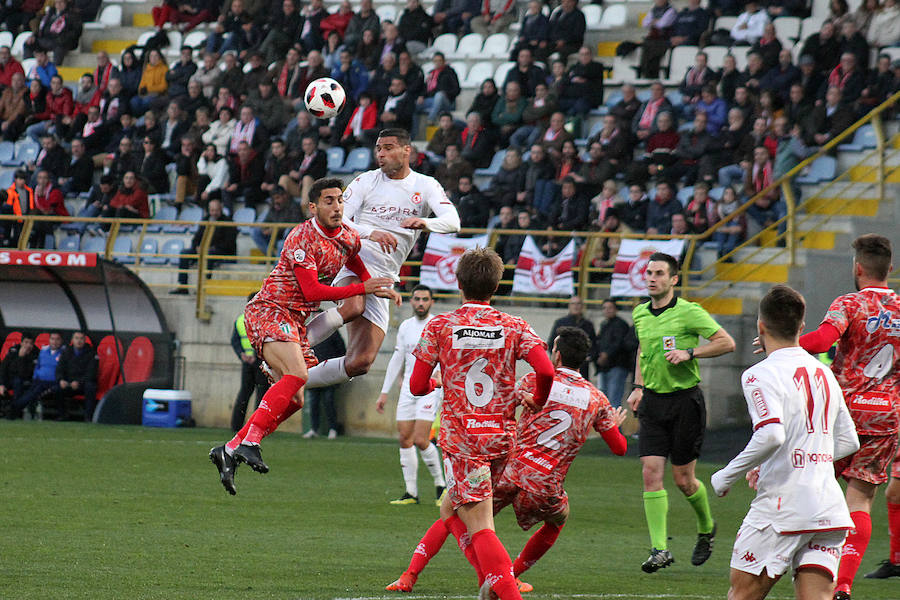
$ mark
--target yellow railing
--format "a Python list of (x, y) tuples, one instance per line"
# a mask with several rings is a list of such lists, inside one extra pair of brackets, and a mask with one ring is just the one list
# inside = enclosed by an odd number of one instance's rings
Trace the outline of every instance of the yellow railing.
[[(876, 181), (865, 186), (874, 190), (879, 203), (885, 200), (884, 181), (890, 175), (884, 156), (889, 146), (880, 117), (900, 100), (899, 92), (864, 117), (760, 193), (767, 194), (776, 189), (780, 190), (787, 207), (786, 216), (748, 239), (718, 260), (692, 268), (702, 244), (711, 240), (725, 222), (719, 222), (700, 235), (679, 236), (634, 234), (624, 235), (599, 232), (573, 232), (466, 229), (463, 234), (488, 234), (488, 246), (495, 247), (501, 236), (527, 234), (542, 237), (577, 238), (581, 243), (578, 252), (579, 260), (573, 268), (576, 282), (576, 293), (588, 303), (595, 304), (608, 297), (612, 267), (595, 267), (590, 265), (605, 238), (656, 239), (683, 239), (687, 243), (680, 289), (685, 297), (709, 303), (744, 281), (753, 278), (755, 272), (777, 260), (791, 266), (796, 266), (796, 251), (805, 236), (798, 228), (814, 218), (803, 210), (833, 188), (838, 190), (833, 202), (846, 204), (858, 199), (844, 194), (855, 182), (848, 182), (849, 171), (822, 185), (813, 196), (797, 204), (791, 184), (796, 177), (815, 160), (851, 137), (859, 127), (871, 122), (876, 132), (878, 147), (864, 156), (861, 162), (878, 158), (868, 169), (876, 173)], [(259, 285), (274, 265), (277, 236), (270, 234), (267, 253), (222, 256), (209, 254), (215, 228), (221, 227), (263, 228), (275, 231), (295, 225), (290, 223), (260, 223), (202, 222), (206, 227), (195, 252), (187, 253), (190, 234), (183, 234), (186, 250), (178, 255), (140, 253), (144, 239), (153, 234), (147, 231), (148, 226), (176, 225), (186, 227), (198, 224), (176, 221), (35, 216), (16, 217), (0, 215), (0, 222), (20, 221), (22, 228), (18, 248), (24, 250), (35, 223), (43, 221), (91, 223), (108, 227), (102, 255), (109, 259), (124, 255), (135, 260), (130, 267), (141, 275), (150, 287), (191, 289), (196, 292), (197, 317), (205, 319), (211, 315), (207, 303), (209, 295), (245, 295)], [(537, 302), (553, 304), (565, 303), (568, 299), (556, 297), (510, 295), (514, 266), (509, 265), (501, 285), (504, 302)], [(127, 254), (114, 251), (116, 239), (124, 233), (123, 226), (130, 226), (135, 249)], [(414, 273), (401, 276), (403, 283), (416, 283), (420, 261), (410, 260), (405, 263)], [(741, 275), (724, 277), (738, 253), (745, 268)], [(171, 275), (180, 273), (195, 274), (195, 283), (182, 286), (175, 284)], [(728, 220), (745, 213), (755, 201), (755, 197), (747, 200)], [(195, 265), (182, 269), (177, 264), (180, 258), (195, 260)], [(149, 264), (144, 261), (150, 257), (167, 259), (169, 264)], [(211, 261), (229, 262), (228, 268), (218, 268)], [(831, 216), (815, 217), (826, 224)], [(448, 293), (437, 297), (454, 297)], [(779, 242), (783, 247), (770, 247)]]

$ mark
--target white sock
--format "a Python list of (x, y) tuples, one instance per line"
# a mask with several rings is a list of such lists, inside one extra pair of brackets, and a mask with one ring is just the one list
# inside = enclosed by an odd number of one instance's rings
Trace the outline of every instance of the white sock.
[(429, 443), (427, 449), (418, 451), (429, 472), (433, 478), (435, 486), (445, 487), (446, 483), (441, 467), (439, 454), (437, 448), (433, 443)]
[(399, 449), (400, 461), (401, 468), (406, 488), (406, 492), (414, 497), (418, 497), (417, 486), (417, 480), (418, 460), (416, 454), (416, 449), (413, 445), (412, 447)]
[(318, 388), (331, 386), (346, 382), (351, 379), (347, 374), (344, 365), (345, 361), (345, 357), (339, 357), (339, 358), (327, 360), (309, 369), (308, 374), (309, 378), (305, 384), (305, 388)]
[(314, 347), (329, 337), (343, 325), (343, 318), (338, 311), (337, 307), (321, 312), (308, 322), (306, 326), (307, 332), (307, 339), (311, 347)]

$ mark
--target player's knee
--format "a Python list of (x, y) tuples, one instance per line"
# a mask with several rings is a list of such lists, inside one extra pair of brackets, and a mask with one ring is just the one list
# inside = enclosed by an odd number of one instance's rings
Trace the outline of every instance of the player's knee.
[(653, 490), (658, 488), (662, 485), (663, 473), (662, 469), (659, 469), (652, 465), (645, 464), (642, 469), (642, 474), (645, 490)]
[(892, 479), (890, 483), (887, 487), (885, 493), (886, 501), (891, 504), (900, 504), (900, 481)]
[(349, 377), (355, 377), (363, 375), (368, 372), (375, 357), (374, 353), (365, 352), (357, 355), (348, 355), (345, 360), (345, 368), (346, 372)]
[(412, 441), (419, 450), (423, 451), (427, 450), (431, 442), (430, 441), (427, 434), (421, 434), (417, 433)]
[(689, 496), (693, 495), (697, 490), (699, 486), (694, 477), (677, 476), (673, 478), (676, 485), (684, 495)]
[(350, 321), (362, 315), (365, 308), (365, 300), (364, 296), (353, 296), (343, 301), (338, 309), (339, 314), (341, 315), (345, 323)]

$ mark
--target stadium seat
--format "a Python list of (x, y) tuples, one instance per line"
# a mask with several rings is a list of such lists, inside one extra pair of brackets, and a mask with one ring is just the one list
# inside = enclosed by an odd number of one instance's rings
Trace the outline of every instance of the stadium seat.
[(142, 264), (160, 264), (158, 263), (152, 262), (148, 259), (157, 258), (150, 255), (158, 254), (158, 240), (155, 238), (144, 238), (140, 245), (139, 252)]
[(495, 69), (493, 63), (488, 61), (482, 61), (474, 64), (470, 69), (465, 80), (461, 82), (461, 87), (469, 89), (479, 89), (481, 85), (485, 80), (493, 77)]
[(597, 26), (597, 29), (605, 30), (617, 28), (625, 26), (627, 19), (627, 12), (625, 4), (611, 4), (604, 10)]
[(34, 161), (37, 157), (41, 149), (39, 144), (28, 138), (16, 142), (15, 159), (14, 161), (17, 166), (22, 165), (29, 161)]
[(182, 33), (179, 31), (167, 31), (167, 37), (169, 42), (167, 47), (163, 50), (165, 54), (170, 57), (178, 57), (180, 54), (180, 50), (182, 43)]
[(162, 261), (167, 261), (171, 264), (178, 264), (180, 257), (179, 255), (184, 251), (184, 242), (178, 238), (173, 239), (169, 239), (164, 242), (161, 249), (161, 254), (165, 255)]
[(776, 30), (776, 37), (780, 40), (796, 42), (800, 36), (801, 20), (799, 17), (794, 17), (787, 16), (775, 18), (773, 22)]
[(335, 172), (345, 174), (368, 170), (371, 160), (371, 151), (367, 148), (355, 148), (348, 154), (345, 162), (340, 169), (335, 170)]
[(421, 54), (430, 58), (436, 52), (441, 52), (446, 56), (451, 56), (456, 50), (458, 40), (456, 35), (451, 33), (447, 33), (441, 35), (436, 38), (430, 48), (429, 48)]
[(807, 174), (797, 177), (795, 181), (799, 184), (813, 184), (833, 180), (835, 176), (837, 162), (835, 158), (830, 156), (821, 156), (812, 163)]
[(501, 88), (504, 81), (508, 72), (516, 66), (516, 62), (508, 61), (500, 64), (496, 69), (494, 76), (494, 81), (498, 82), (496, 87)]
[(804, 41), (810, 36), (820, 31), (823, 24), (826, 19), (827, 13), (827, 7), (826, 9), (826, 13), (822, 15), (816, 15), (814, 12), (812, 16), (805, 18), (801, 21), (800, 31), (798, 37), (800, 41)]
[(877, 147), (877, 137), (874, 128), (871, 124), (865, 124), (855, 131), (851, 142), (838, 145), (838, 150), (843, 151), (854, 151), (858, 152), (867, 149), (873, 149)]
[(130, 383), (147, 381), (151, 376), (154, 359), (154, 348), (152, 343), (146, 336), (137, 336), (130, 344), (125, 356), (122, 369), (124, 377), (124, 381)]
[(183, 207), (178, 217), (180, 221), (184, 221), (195, 224), (188, 226), (187, 231), (193, 234), (199, 229), (199, 224), (203, 219), (203, 210), (201, 207), (194, 205), (190, 205)]
[(0, 164), (7, 166), (11, 166), (16, 163), (12, 162), (14, 158), (15, 150), (15, 144), (10, 141), (0, 142)]
[(811, 10), (811, 15), (815, 17), (820, 18), (824, 21), (829, 16), (830, 12), (830, 0), (813, 0)]
[(101, 236), (96, 236), (84, 235), (81, 240), (81, 251), (92, 253), (105, 254), (106, 248), (106, 239)]
[[(256, 219), (256, 213), (254, 208), (246, 206), (235, 210), (232, 220), (236, 223), (254, 223)], [(252, 228), (248, 226), (242, 226), (238, 228), (240, 234), (250, 235)]]
[(80, 246), (80, 235), (67, 235), (61, 239), (58, 245), (58, 250), (65, 251), (78, 251)]
[(481, 53), (484, 41), (482, 34), (476, 33), (470, 33), (461, 38), (456, 49), (448, 58), (460, 59), (461, 58), (472, 58), (477, 57)]
[(111, 335), (106, 335), (97, 346), (98, 362), (97, 385), (97, 397), (101, 399), (106, 392), (121, 381), (120, 360), (120, 356), (124, 351), (121, 341), (117, 338)]
[[(165, 221), (177, 220), (177, 211), (176, 207), (169, 205), (164, 205), (157, 209), (157, 210), (152, 220)], [(163, 231), (166, 226), (159, 224), (148, 224), (146, 228), (146, 232), (153, 233)]]
[(692, 186), (684, 186), (677, 194), (677, 198), (684, 208), (686, 207), (693, 197), (694, 187)]
[[(588, 140), (601, 131), (604, 125), (602, 120), (593, 123), (586, 137), (584, 138), (575, 139), (575, 143), (578, 148), (582, 148), (586, 146), (588, 142)], [(589, 149), (585, 148), (585, 152)]]
[(489, 166), (485, 168), (481, 168), (475, 169), (474, 174), (477, 176), (494, 176), (498, 174), (503, 162), (505, 154), (505, 150), (499, 150), (494, 155)]
[(101, 30), (110, 27), (120, 27), (122, 24), (122, 9), (121, 5), (113, 4), (108, 4), (102, 9), (95, 22), (90, 22), (84, 23), (84, 29), (88, 29)]
[(35, 348), (41, 349), (49, 344), (49, 332), (44, 332), (37, 335), (35, 339)]
[(748, 56), (750, 49), (749, 47), (735, 47), (732, 49), (732, 53), (735, 58), (736, 65), (738, 70), (744, 72), (746, 69), (748, 61)]
[(113, 249), (113, 259), (123, 264), (131, 264), (135, 262), (135, 257), (132, 255), (134, 250), (131, 238), (123, 236), (117, 236), (114, 242)]
[[(17, 35), (12, 45), (11, 51), (14, 56), (21, 58), (24, 52), (24, 46), (25, 42), (32, 34), (31, 30), (27, 30)], [(26, 77), (29, 71), (25, 69)], [(23, 66), (24, 69), (24, 63)]]
[(394, 22), (397, 17), (397, 7), (393, 5), (387, 4), (385, 5), (378, 6), (375, 11), (381, 22), (388, 21)]
[(504, 33), (496, 33), (488, 37), (485, 41), (480, 55), (485, 58), (507, 58), (509, 51), (509, 37)]
[(327, 167), (329, 172), (334, 172), (344, 164), (345, 154), (344, 148), (339, 146), (335, 146), (327, 148)]
[(145, 47), (147, 43), (157, 32), (154, 30), (149, 30), (151, 31), (146, 31), (139, 36), (136, 42), (136, 45), (141, 48)]
[(4, 359), (8, 353), (10, 348), (15, 345), (21, 343), (22, 332), (14, 331), (7, 334), (7, 336), (1, 348), (0, 346), (0, 362)]
[(194, 30), (188, 33), (181, 44), (196, 49), (204, 47), (205, 41), (208, 36), (207, 32)]
[(890, 56), (893, 61), (900, 60), (900, 47), (884, 47), (879, 50), (878, 54), (886, 54)]
[(669, 77), (663, 82), (669, 85), (673, 85), (677, 84), (683, 80), (689, 68), (693, 66), (695, 57), (700, 48), (693, 46), (678, 46), (672, 49), (669, 67)]
[(9, 188), (13, 183), (15, 170), (5, 170), (0, 172), (0, 189), (5, 190)]
[(580, 7), (585, 17), (586, 29), (591, 30), (599, 29), (602, 12), (601, 6), (596, 4), (585, 4)]
[(8, 31), (2, 31), (0, 34), (0, 47), (4, 46), (11, 47), (14, 41), (13, 34)]
[(716, 18), (713, 30), (717, 30), (722, 29), (726, 30), (730, 32), (736, 23), (738, 18), (735, 16), (724, 16)]
[(709, 65), (721, 66), (723, 64), (725, 56), (728, 54), (730, 49), (726, 46), (707, 46), (702, 49), (707, 55)]
[(709, 190), (709, 197), (715, 201), (720, 201), (723, 195), (724, 191), (724, 187), (715, 187)]

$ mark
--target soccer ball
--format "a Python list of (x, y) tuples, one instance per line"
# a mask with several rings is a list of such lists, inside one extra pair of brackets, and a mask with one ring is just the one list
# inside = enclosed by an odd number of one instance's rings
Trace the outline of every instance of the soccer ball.
[(346, 104), (346, 94), (342, 86), (332, 78), (321, 78), (311, 82), (305, 92), (305, 103), (308, 110), (313, 116), (323, 119), (329, 119), (340, 113)]

